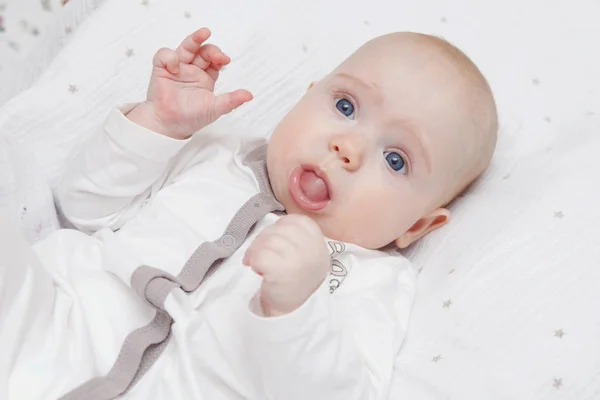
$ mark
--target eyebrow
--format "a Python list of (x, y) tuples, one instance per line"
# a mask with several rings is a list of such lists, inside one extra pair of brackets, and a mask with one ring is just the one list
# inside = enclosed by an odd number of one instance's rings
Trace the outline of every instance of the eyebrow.
[[(418, 151), (421, 155), (423, 159), (428, 173), (431, 173), (432, 166), (431, 163), (431, 155), (428, 149), (425, 145), (423, 138), (423, 134), (414, 124), (409, 121), (405, 119), (397, 119), (392, 121), (395, 126), (399, 126), (402, 128), (403, 132), (407, 132), (413, 138), (412, 142), (414, 142), (416, 147)], [(411, 151), (409, 155), (414, 159), (414, 155)]]
[(379, 88), (377, 84), (371, 83), (366, 82), (359, 78), (353, 75), (343, 72), (338, 72), (335, 76), (351, 81), (355, 84), (362, 87), (370, 92), (379, 100), (381, 99), (381, 93)]

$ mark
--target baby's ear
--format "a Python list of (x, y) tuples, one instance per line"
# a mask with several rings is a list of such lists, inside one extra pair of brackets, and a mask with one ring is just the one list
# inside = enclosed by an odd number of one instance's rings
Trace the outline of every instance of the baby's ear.
[(450, 221), (450, 211), (444, 208), (438, 208), (428, 215), (420, 219), (407, 231), (395, 241), (398, 248), (405, 248), (407, 247), (424, 236), (428, 233), (443, 226)]

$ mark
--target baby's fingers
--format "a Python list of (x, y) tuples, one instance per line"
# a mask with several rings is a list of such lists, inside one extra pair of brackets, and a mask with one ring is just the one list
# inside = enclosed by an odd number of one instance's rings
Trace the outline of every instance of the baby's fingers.
[(257, 249), (249, 248), (245, 256), (243, 264), (250, 267), (257, 275), (265, 277), (265, 275), (270, 276), (275, 265), (281, 265), (281, 256), (274, 251), (268, 248), (261, 248)]
[(153, 66), (160, 68), (164, 68), (170, 73), (175, 75), (179, 73), (179, 58), (177, 54), (174, 50), (166, 48), (161, 48), (155, 55), (153, 59)]
[(202, 28), (185, 38), (181, 44), (177, 47), (176, 51), (180, 58), (183, 63), (191, 63), (204, 42), (210, 37), (211, 33), (208, 28)]
[(200, 49), (196, 57), (194, 58), (193, 63), (202, 69), (206, 69), (211, 63), (214, 65), (227, 65), (231, 60), (228, 56), (223, 53), (221, 49), (217, 46), (212, 44), (204, 44)]
[(243, 104), (252, 100), (253, 96), (249, 91), (240, 89), (233, 92), (225, 93), (218, 96), (215, 100), (215, 113), (217, 118), (221, 116), (229, 113)]

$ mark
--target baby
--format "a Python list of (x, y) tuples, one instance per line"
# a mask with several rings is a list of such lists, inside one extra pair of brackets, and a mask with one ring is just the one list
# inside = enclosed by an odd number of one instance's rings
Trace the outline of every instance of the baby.
[(390, 245), (403, 249), (450, 220), (450, 212), (444, 207), (485, 170), (495, 148), (498, 118), (491, 90), (479, 70), (462, 52), (441, 39), (416, 33), (393, 33), (370, 40), (322, 80), (313, 84), (277, 127), (264, 148), (202, 129), (253, 98), (245, 89), (215, 96), (213, 90), (221, 68), (231, 61), (218, 47), (205, 43), (211, 32), (205, 27), (187, 37), (177, 49), (157, 51), (146, 101), (112, 110), (103, 129), (89, 141), (68, 172), (59, 191), (60, 209), (79, 230), (60, 230), (38, 244), (13, 286), (21, 288), (9, 300), (14, 309), (1, 316), (0, 348), (7, 361), (0, 364), (0, 397), (9, 399), (56, 398), (82, 385), (64, 399), (113, 398), (124, 393), (127, 398), (264, 399), (387, 399), (394, 361), (405, 334), (415, 289), (415, 273), (405, 258), (379, 250)]

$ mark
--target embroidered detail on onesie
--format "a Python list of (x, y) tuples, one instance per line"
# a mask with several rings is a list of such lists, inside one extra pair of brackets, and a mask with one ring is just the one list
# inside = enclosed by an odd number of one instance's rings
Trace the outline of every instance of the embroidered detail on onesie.
[(331, 271), (328, 278), (329, 282), (330, 293), (332, 294), (341, 285), (348, 274), (349, 270), (340, 260), (340, 256), (346, 251), (346, 247), (344, 243), (339, 242), (335, 241), (328, 241), (328, 244), (331, 249), (331, 255), (330, 253), (331, 263)]

